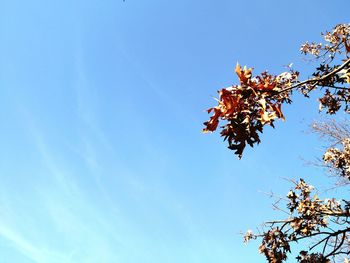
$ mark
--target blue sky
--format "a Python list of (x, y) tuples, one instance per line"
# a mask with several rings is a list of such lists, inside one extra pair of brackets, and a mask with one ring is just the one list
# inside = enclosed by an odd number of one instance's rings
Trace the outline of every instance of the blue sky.
[(348, 22), (348, 1), (206, 1), (115, 0), (53, 1), (0, 1), (0, 146), (0, 263), (56, 262), (157, 263), (265, 262), (257, 251), (257, 242), (246, 246), (238, 233), (257, 226), (265, 220), (277, 217), (270, 206), (271, 201), (263, 192), (275, 191), (282, 194), (290, 187), (283, 177), (298, 178), (302, 176), (316, 183), (324, 180), (314, 168), (305, 166), (301, 158), (314, 158), (321, 153), (318, 138), (304, 132), (311, 121), (318, 117), (316, 99), (304, 100), (296, 96), (294, 104), (285, 110), (287, 122), (277, 124), (277, 130), (267, 129), (260, 147), (247, 150), (241, 162), (228, 150), (218, 134), (201, 135), (202, 124), (208, 117), (204, 111), (215, 103), (216, 90), (237, 82), (232, 70), (237, 62), (254, 67), (257, 73), (269, 68), (272, 73), (280, 73), (285, 65), (293, 62), (300, 70), (308, 72), (310, 65), (304, 62), (298, 50), (303, 41), (320, 39), (319, 33), (338, 23)]

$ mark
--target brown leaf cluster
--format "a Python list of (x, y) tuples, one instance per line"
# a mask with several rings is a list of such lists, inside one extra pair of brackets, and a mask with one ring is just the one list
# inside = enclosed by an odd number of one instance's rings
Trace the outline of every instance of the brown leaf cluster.
[[(276, 119), (285, 119), (282, 110), (282, 104), (291, 103), (290, 95), (292, 90), (299, 90), (304, 96), (309, 97), (310, 92), (318, 89), (324, 93), (319, 99), (320, 104), (319, 109), (321, 110), (325, 108), (327, 114), (335, 114), (342, 106), (346, 112), (348, 112), (350, 103), (350, 59), (348, 55), (350, 52), (350, 24), (339, 24), (331, 31), (323, 34), (325, 43), (310, 43), (306, 42), (300, 49), (302, 53), (313, 55), (320, 64), (306, 81), (298, 81), (299, 72), (291, 69), (279, 75), (270, 75), (267, 71), (257, 76), (253, 76), (253, 68), (242, 67), (238, 63), (235, 69), (240, 84), (219, 90), (218, 105), (207, 110), (212, 114), (209, 120), (204, 123), (204, 132), (215, 132), (219, 127), (221, 136), (228, 142), (228, 148), (233, 150), (240, 158), (247, 144), (252, 147), (256, 144), (260, 143), (260, 138), (259, 134), (262, 133), (265, 125), (269, 125), (273, 127)], [(343, 54), (342, 64), (335, 63), (336, 55)]]
[[(242, 67), (238, 64), (235, 69), (239, 83), (219, 91), (218, 105), (207, 110), (212, 114), (208, 121), (204, 122), (204, 132), (213, 132), (220, 128), (220, 134), (228, 143), (228, 147), (232, 150), (241, 158), (243, 151), (248, 144), (252, 147), (260, 142), (260, 136), (266, 124), (274, 127), (275, 120), (284, 118), (282, 106), (291, 102), (290, 96), (293, 90), (297, 90), (307, 98), (312, 91), (317, 90), (319, 95), (319, 111), (325, 109), (327, 114), (335, 114), (341, 109), (350, 114), (350, 24), (338, 24), (331, 31), (323, 33), (323, 43), (307, 42), (301, 46), (300, 51), (306, 55), (310, 55), (317, 64), (305, 81), (298, 80), (299, 73), (289, 67), (288, 71), (278, 75), (272, 75), (266, 72), (254, 77), (252, 68)], [(268, 222), (258, 235), (249, 230), (244, 236), (244, 242), (254, 239), (261, 238), (261, 244), (259, 250), (265, 257), (268, 262), (275, 263), (285, 262), (291, 250), (292, 243), (307, 240), (310, 246), (298, 252), (297, 262), (304, 263), (317, 263), (341, 262), (348, 263), (350, 252), (350, 198), (339, 200), (332, 198), (320, 199), (311, 185), (300, 179), (285, 197), (287, 218)], [(334, 145), (327, 150), (323, 156), (324, 165), (350, 184), (350, 131), (347, 135), (348, 130), (332, 125), (326, 125), (317, 130), (329, 138)]]
[(324, 57), (326, 54), (330, 58), (334, 57), (337, 53), (342, 53), (341, 47), (345, 47), (345, 53), (350, 53), (350, 45), (349, 41), (350, 31), (350, 24), (339, 24), (334, 27), (332, 31), (327, 31), (324, 33), (322, 33), (325, 43), (319, 43), (311, 42), (313, 43), (306, 42), (301, 45), (300, 51), (304, 54), (309, 54), (318, 58), (321, 56)]
[(350, 138), (344, 138), (341, 143), (342, 145), (342, 149), (337, 149), (339, 148), (332, 147), (327, 150), (323, 156), (323, 158), (324, 162), (336, 171), (337, 171), (340, 176), (350, 181)]
[[(313, 194), (314, 189), (301, 178), (295, 185), (294, 189), (290, 190), (287, 196), (287, 202), (286, 206), (290, 213), (290, 217), (284, 220), (267, 222), (269, 228), (261, 234), (256, 235), (251, 232), (248, 240), (261, 237), (261, 244), (259, 248), (260, 253), (264, 254), (268, 262), (275, 263), (282, 263), (287, 259), (287, 255), (291, 252), (291, 243), (308, 238), (315, 237), (314, 242), (310, 247), (312, 249), (318, 246), (324, 247), (322, 253), (310, 253), (307, 251), (302, 250), (297, 258), (298, 262), (330, 262), (329, 257), (349, 250), (346, 246), (350, 240), (347, 234), (350, 232), (349, 225), (349, 220), (350, 214), (348, 204), (335, 199), (327, 199), (321, 200), (317, 195)], [(337, 224), (345, 227), (343, 228), (335, 228)]]
[(284, 262), (287, 258), (287, 253), (290, 252), (290, 248), (289, 241), (286, 236), (284, 232), (278, 227), (269, 230), (265, 233), (263, 234), (262, 238), (262, 242), (260, 246), (259, 247), (259, 253), (264, 254), (268, 262), (275, 263)]
[(240, 84), (225, 88), (219, 91), (218, 105), (212, 108), (208, 109), (208, 113), (214, 113), (205, 124), (204, 132), (214, 132), (218, 127), (220, 121), (226, 121), (226, 124), (221, 127), (221, 136), (228, 141), (230, 149), (234, 151), (241, 158), (244, 148), (248, 143), (252, 148), (254, 144), (260, 142), (259, 133), (262, 133), (264, 125), (268, 124), (272, 126), (276, 119), (285, 119), (281, 107), (284, 102), (290, 103), (289, 93), (280, 93), (279, 91), (284, 88), (289, 87), (296, 81), (298, 73), (292, 71), (283, 73), (278, 76), (273, 76), (264, 71), (261, 75), (253, 77), (253, 68), (243, 68), (237, 63), (235, 70), (239, 80)]

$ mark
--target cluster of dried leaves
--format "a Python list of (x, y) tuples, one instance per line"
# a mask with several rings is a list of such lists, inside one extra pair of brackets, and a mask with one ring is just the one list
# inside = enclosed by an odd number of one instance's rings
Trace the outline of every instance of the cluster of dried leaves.
[[(307, 98), (312, 90), (320, 90), (319, 107), (320, 111), (325, 109), (327, 114), (336, 114), (342, 107), (346, 113), (350, 113), (349, 105), (350, 101), (350, 24), (338, 24), (332, 31), (323, 33), (324, 43), (306, 43), (301, 46), (300, 50), (303, 54), (308, 55), (319, 64), (308, 79), (300, 81), (298, 72), (289, 67), (288, 71), (277, 75), (272, 75), (266, 72), (254, 77), (252, 68), (241, 67), (238, 63), (235, 70), (239, 80), (239, 84), (220, 90), (218, 104), (207, 111), (213, 115), (204, 124), (203, 132), (213, 132), (220, 128), (221, 134), (228, 143), (228, 147), (240, 158), (247, 144), (251, 146), (260, 142), (259, 133), (262, 133), (265, 125), (273, 126), (276, 119), (284, 119), (282, 105), (291, 103), (291, 92), (295, 89)], [(298, 262), (305, 263), (350, 262), (350, 202), (348, 198), (340, 200), (332, 198), (322, 199), (317, 196), (313, 187), (301, 179), (293, 183), (295, 184), (284, 199), (288, 215), (287, 219), (267, 222), (258, 234), (248, 231), (243, 238), (245, 242), (254, 239), (261, 239), (259, 250), (270, 263), (281, 263), (287, 260), (288, 255), (291, 251), (291, 245), (305, 239), (309, 244), (308, 248), (300, 251), (296, 258)], [(327, 167), (329, 171), (345, 181), (346, 186), (350, 184), (350, 128), (346, 126), (332, 123), (328, 124), (319, 124), (314, 127), (315, 131), (332, 143), (323, 156), (323, 166)]]
[(342, 147), (342, 149), (336, 148), (337, 147), (332, 147), (327, 150), (323, 156), (323, 159), (326, 164), (331, 167), (333, 171), (337, 171), (339, 176), (343, 177), (348, 180), (350, 180), (350, 138), (345, 138), (341, 141)]
[[(277, 221), (273, 221), (265, 223), (268, 229), (261, 234), (254, 234), (249, 230), (244, 238), (245, 242), (259, 237), (263, 239), (259, 249), (260, 253), (264, 254), (268, 262), (279, 263), (287, 260), (287, 254), (291, 252), (291, 243), (300, 241), (306, 238), (311, 239), (308, 251), (304, 250), (300, 251), (296, 261), (304, 263), (315, 262), (331, 262), (329, 259), (339, 255), (349, 255), (350, 234), (350, 214), (349, 207), (350, 203), (344, 200), (328, 199), (320, 199), (316, 194), (312, 194), (314, 190), (312, 186), (308, 184), (302, 179), (295, 183), (295, 187), (287, 194), (286, 205), (290, 215), (287, 219)], [(320, 251), (310, 253), (315, 247), (321, 247)]]
[(220, 98), (217, 106), (209, 109), (207, 113), (214, 112), (209, 121), (205, 122), (204, 132), (214, 131), (217, 129), (220, 120), (227, 120), (226, 125), (222, 127), (221, 134), (228, 142), (230, 150), (235, 150), (236, 154), (241, 157), (246, 144), (253, 145), (260, 142), (259, 133), (262, 133), (264, 125), (268, 124), (272, 126), (275, 119), (280, 118), (285, 119), (280, 106), (284, 103), (290, 103), (289, 93), (285, 92), (281, 92), (281, 90), (292, 87), (292, 85), (296, 83), (298, 72), (285, 72), (277, 76), (270, 75), (267, 71), (258, 76), (254, 77), (251, 68), (242, 67), (237, 64), (235, 70), (241, 84), (219, 90)]
[[(321, 43), (306, 43), (301, 46), (301, 52), (312, 56), (321, 63), (312, 74), (312, 77), (304, 81), (298, 79), (299, 73), (291, 68), (289, 70), (278, 75), (271, 75), (267, 71), (257, 76), (253, 76), (253, 68), (243, 68), (237, 64), (235, 71), (239, 80), (239, 84), (219, 90), (219, 97), (217, 106), (208, 109), (208, 113), (213, 113), (208, 121), (204, 122), (205, 127), (203, 132), (213, 132), (219, 128), (222, 129), (220, 133), (228, 143), (228, 148), (235, 151), (240, 159), (247, 144), (251, 146), (260, 142), (259, 133), (263, 133), (263, 127), (268, 124), (273, 127), (275, 119), (284, 119), (281, 105), (291, 103), (290, 97), (292, 90), (299, 90), (304, 96), (308, 96), (311, 91), (317, 89), (323, 91), (323, 96), (319, 99), (320, 103), (320, 110), (326, 108), (328, 114), (333, 114), (337, 112), (343, 104), (345, 110), (349, 111), (350, 94), (348, 83), (350, 83), (350, 60), (348, 56), (350, 52), (350, 25), (346, 24), (339, 24), (330, 32), (324, 33), (324, 38), (325, 44)], [(342, 54), (345, 56), (339, 61), (337, 55)], [(219, 126), (220, 121), (224, 121), (224, 125)]]

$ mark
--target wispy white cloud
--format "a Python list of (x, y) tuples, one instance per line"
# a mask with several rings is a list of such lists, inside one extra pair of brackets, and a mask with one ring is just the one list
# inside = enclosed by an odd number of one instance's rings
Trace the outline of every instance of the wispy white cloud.
[[(41, 177), (35, 180), (35, 184), (29, 181), (26, 187), (31, 191), (31, 196), (23, 195), (16, 196), (16, 200), (22, 205), (11, 207), (7, 206), (6, 210), (1, 209), (2, 216), (6, 218), (6, 222), (0, 218), (0, 236), (9, 242), (14, 249), (35, 262), (43, 263), (70, 262), (98, 262), (102, 259), (106, 259), (105, 262), (111, 262), (118, 257), (115, 248), (119, 242), (118, 233), (102, 209), (95, 205), (99, 202), (103, 202), (103, 198), (98, 200), (89, 197), (89, 191), (101, 191), (101, 189), (84, 188), (82, 178), (81, 169), (74, 173), (70, 166), (69, 157), (70, 151), (66, 152), (67, 161), (62, 158), (58, 161), (50, 143), (46, 141), (45, 136), (35, 119), (31, 115), (29, 110), (25, 110), (22, 105), (22, 119), (33, 144), (38, 152), (37, 161), (42, 166), (41, 173), (45, 173), (45, 178)], [(84, 156), (89, 157), (89, 168), (93, 175), (98, 165), (93, 147), (83, 148)], [(1, 201), (6, 203), (14, 197), (1, 195)], [(29, 220), (20, 220), (20, 215), (26, 213)], [(114, 222), (119, 222), (126, 230), (126, 225), (116, 218)], [(12, 224), (10, 221), (17, 222), (21, 221), (21, 225)], [(38, 172), (28, 171), (29, 175)], [(30, 209), (33, 207), (40, 207), (40, 209)]]
[(68, 263), (71, 262), (70, 255), (64, 254), (53, 250), (49, 250), (45, 248), (41, 248), (37, 246), (33, 245), (33, 243), (18, 233), (12, 228), (0, 223), (0, 236), (5, 239), (8, 240), (13, 248), (29, 259), (35, 262), (42, 263), (53, 263), (64, 262)]
[[(78, 141), (68, 141), (76, 151), (67, 150), (60, 153), (60, 147), (54, 147), (61, 142), (49, 141), (45, 133), (45, 126), (23, 106), (21, 113), (30, 138), (38, 154), (37, 160), (46, 176), (44, 181), (40, 178), (33, 183), (28, 180), (28, 188), (33, 191), (28, 195), (24, 194), (16, 198), (26, 207), (14, 207), (6, 212), (8, 221), (18, 221), (23, 213), (28, 212), (30, 224), (24, 220), (20, 227), (0, 219), (0, 236), (7, 240), (12, 247), (34, 262), (56, 263), (75, 262), (128, 262), (127, 259), (140, 258), (139, 253), (150, 259), (155, 257), (152, 252), (170, 250), (162, 240), (169, 240), (168, 230), (160, 229), (157, 234), (150, 234), (152, 228), (158, 231), (158, 225), (152, 223), (153, 217), (168, 227), (167, 218), (177, 222), (179, 227), (188, 232), (190, 238), (194, 238), (198, 230), (187, 207), (164, 181), (155, 182), (135, 173), (138, 167), (131, 167), (118, 158), (121, 154), (112, 145), (99, 124), (98, 111), (91, 105), (98, 105), (90, 92), (88, 79), (84, 69), (84, 62), (80, 53), (77, 63), (77, 78), (74, 86), (77, 105), (77, 115), (82, 128), (77, 130)], [(156, 173), (166, 173), (167, 166), (157, 164)], [(74, 163), (69, 160), (77, 152), (83, 162)], [(162, 152), (152, 149), (155, 160), (162, 157)], [(146, 169), (149, 174), (156, 169), (151, 162)], [(150, 221), (145, 225), (144, 219)], [(31, 211), (34, 206), (39, 208)], [(151, 142), (146, 142), (152, 148)], [(112, 175), (105, 174), (110, 171)], [(120, 189), (122, 193), (116, 193)]]

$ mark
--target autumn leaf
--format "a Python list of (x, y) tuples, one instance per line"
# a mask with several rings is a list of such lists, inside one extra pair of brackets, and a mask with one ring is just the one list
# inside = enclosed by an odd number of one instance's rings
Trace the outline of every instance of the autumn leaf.
[(248, 67), (244, 66), (243, 70), (240, 65), (237, 62), (235, 69), (236, 74), (238, 75), (239, 79), (242, 84), (247, 84), (247, 81), (251, 78), (252, 74), (252, 68), (246, 68)]

